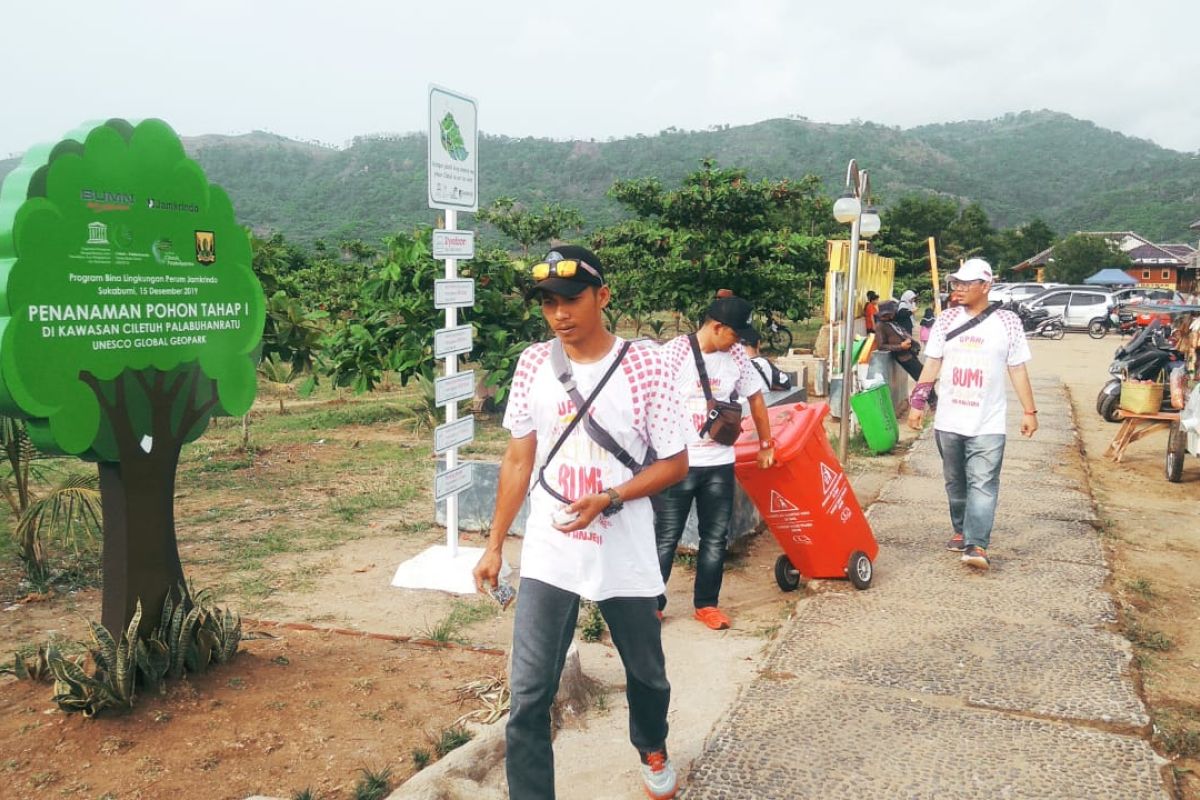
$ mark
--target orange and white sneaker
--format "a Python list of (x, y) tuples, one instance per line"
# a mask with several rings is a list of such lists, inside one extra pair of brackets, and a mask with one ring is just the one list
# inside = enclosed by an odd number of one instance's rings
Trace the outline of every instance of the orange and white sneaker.
[(716, 606), (697, 608), (694, 614), (695, 619), (699, 620), (712, 630), (723, 630), (731, 627), (731, 621), (728, 616), (723, 613)]
[(652, 800), (668, 800), (675, 797), (678, 789), (677, 774), (667, 755), (665, 750), (656, 750), (641, 754), (642, 763), (641, 768), (643, 783), (646, 794)]

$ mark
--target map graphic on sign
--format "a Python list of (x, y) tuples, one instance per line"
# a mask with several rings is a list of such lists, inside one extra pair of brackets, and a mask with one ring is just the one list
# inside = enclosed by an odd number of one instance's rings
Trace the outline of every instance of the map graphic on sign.
[(461, 131), (452, 113), (447, 112), (440, 122), (440, 139), (443, 148), (455, 161), (464, 161), (469, 156)]

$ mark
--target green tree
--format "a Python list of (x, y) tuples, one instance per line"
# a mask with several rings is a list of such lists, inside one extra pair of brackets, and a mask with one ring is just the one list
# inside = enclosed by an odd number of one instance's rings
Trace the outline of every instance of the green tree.
[[(26, 418), (29, 436), (42, 451), (76, 455), (98, 462), (104, 518), (103, 623), (114, 634), (124, 630), (139, 599), (146, 610), (141, 630), (153, 630), (167, 593), (184, 582), (175, 535), (174, 506), (176, 468), (182, 446), (201, 435), (213, 413), (242, 414), (252, 405), (256, 386), (254, 357), (264, 323), (264, 296), (251, 268), (251, 248), (246, 232), (238, 225), (229, 199), (185, 154), (176, 133), (159, 120), (147, 120), (134, 127), (119, 119), (84, 128), (54, 146), (32, 150), (0, 188), (0, 264), (5, 264), (0, 346), (0, 412)], [(212, 232), (217, 261), (203, 264), (194, 261), (197, 231)], [(116, 244), (86, 245), (98, 216)], [(145, 199), (157, 196), (196, 210), (155, 210)], [(140, 319), (150, 327), (130, 332), (112, 319)], [(118, 261), (109, 248), (118, 246), (142, 257)], [(151, 291), (158, 285), (193, 287), (188, 291)], [(45, 324), (65, 315), (80, 325)], [(143, 289), (132, 297), (120, 293), (126, 284)], [(145, 283), (146, 273), (175, 283)], [(199, 331), (204, 335), (172, 335), (172, 331)]]
[[(433, 332), (441, 326), (440, 314), (434, 312), (434, 281), (444, 275), (444, 265), (431, 257), (431, 230), (425, 226), (410, 234), (402, 233), (386, 239), (384, 250), (361, 289), (362, 306), (330, 333), (322, 358), (336, 386), (349, 386), (359, 392), (372, 390), (389, 373), (395, 373), (403, 385), (416, 376), (433, 379), (435, 362), (432, 351)], [(544, 333), (543, 319), (534, 307), (524, 302), (523, 293), (527, 279), (504, 250), (478, 247), (475, 259), (460, 263), (460, 275), (476, 279), (476, 302), (473, 308), (460, 310), (460, 323), (474, 325), (477, 359), (489, 385), (498, 387), (497, 402), (502, 402), (521, 349)]]
[(1046, 267), (1046, 279), (1052, 281), (1071, 284), (1077, 284), (1100, 270), (1110, 268), (1125, 270), (1132, 267), (1132, 262), (1128, 255), (1122, 252), (1114, 245), (1101, 236), (1076, 233), (1055, 245), (1049, 262)]
[(1011, 267), (1039, 253), (1052, 245), (1057, 237), (1054, 231), (1041, 218), (1035, 218), (1025, 225), (1001, 231), (997, 238), (997, 253), (995, 266), (998, 274), (1003, 274)]
[(958, 262), (946, 252), (947, 232), (959, 217), (959, 206), (953, 199), (934, 195), (905, 195), (881, 212), (881, 232), (872, 242), (878, 253), (896, 260), (898, 279), (906, 284), (912, 282), (915, 277), (927, 275), (929, 270), (928, 239), (933, 236), (938, 246), (939, 269), (944, 270)]
[(577, 210), (554, 204), (543, 205), (540, 212), (536, 212), (519, 203), (513, 197), (502, 197), (497, 199), (488, 207), (480, 210), (476, 215), (479, 220), (491, 224), (522, 246), (522, 259), (528, 260), (531, 247), (536, 244), (549, 244), (552, 240), (561, 238), (563, 233), (570, 230), (577, 231), (583, 227), (583, 218)]
[(719, 167), (713, 159), (703, 159), (699, 170), (685, 177), (678, 189), (666, 190), (656, 177), (615, 182), (610, 194), (637, 217), (596, 232), (592, 241), (612, 275), (615, 305), (638, 317), (650, 311), (673, 310), (695, 321), (719, 288), (729, 288), (761, 309), (800, 319), (808, 314), (807, 288), (823, 269), (825, 238), (794, 230), (786, 223), (799, 220), (811, 230), (814, 201), (812, 182), (749, 181), (744, 170)]

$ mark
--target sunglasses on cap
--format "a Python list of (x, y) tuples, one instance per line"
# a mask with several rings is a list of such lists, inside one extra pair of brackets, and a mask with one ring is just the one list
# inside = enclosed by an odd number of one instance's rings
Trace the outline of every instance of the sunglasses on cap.
[(603, 278), (597, 270), (582, 260), (572, 259), (563, 259), (555, 261), (544, 261), (533, 265), (531, 269), (532, 277), (539, 282), (551, 277), (571, 278), (575, 277), (580, 269), (592, 275), (603, 283)]

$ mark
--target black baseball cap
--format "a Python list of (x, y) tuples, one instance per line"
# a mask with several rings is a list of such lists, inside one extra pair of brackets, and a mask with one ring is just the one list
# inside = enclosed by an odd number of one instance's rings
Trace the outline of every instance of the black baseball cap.
[(569, 298), (576, 297), (589, 286), (597, 287), (605, 285), (603, 267), (597, 255), (585, 247), (573, 245), (562, 245), (552, 249), (541, 263), (555, 264), (560, 261), (579, 261), (594, 270), (595, 274), (585, 268), (578, 268), (570, 278), (557, 275), (551, 275), (535, 283), (525, 294), (526, 301), (532, 298), (539, 292), (547, 292)]
[(754, 330), (751, 325), (751, 316), (753, 308), (749, 302), (739, 297), (723, 297), (715, 300), (711, 303), (706, 313), (706, 318), (713, 320), (734, 329), (739, 338), (743, 339)]

